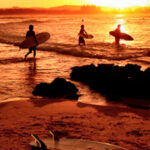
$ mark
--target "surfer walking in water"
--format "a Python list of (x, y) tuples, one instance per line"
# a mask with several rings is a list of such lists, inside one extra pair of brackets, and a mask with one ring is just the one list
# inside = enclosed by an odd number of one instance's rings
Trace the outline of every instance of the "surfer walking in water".
[[(37, 39), (36, 38), (34, 30), (33, 32), (34, 26), (33, 25), (29, 25), (29, 32), (28, 30), (26, 34), (26, 38), (27, 38), (32, 36), (37, 44), (38, 45)], [(29, 48), (29, 50), (27, 54), (25, 56), (25, 60), (29, 54), (32, 53), (32, 49), (34, 53), (35, 54), (33, 54), (35, 58), (36, 56), (36, 45), (35, 47)]]
[(116, 45), (118, 45), (119, 47), (120, 43), (120, 36), (119, 36), (121, 32), (121, 28), (120, 30), (121, 26), (122, 25), (118, 24), (116, 29), (113, 31), (115, 31), (117, 36), (115, 36), (115, 41)]
[(81, 25), (81, 28), (79, 34), (79, 42), (78, 43), (80, 47), (81, 44), (85, 45), (85, 43), (84, 36), (88, 34), (87, 33), (84, 28), (84, 25)]

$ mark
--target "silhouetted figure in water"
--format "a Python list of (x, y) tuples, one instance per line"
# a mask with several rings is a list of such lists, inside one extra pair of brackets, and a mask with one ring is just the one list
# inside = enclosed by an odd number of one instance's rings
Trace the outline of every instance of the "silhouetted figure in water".
[[(33, 30), (34, 26), (33, 25), (29, 25), (29, 31), (27, 31), (26, 36), (26, 38), (29, 37), (33, 36), (34, 39), (37, 44), (38, 44), (35, 34), (35, 32)], [(35, 47), (29, 48), (29, 50), (27, 54), (25, 56), (25, 60), (29, 54), (32, 53), (32, 49), (34, 53), (34, 58), (36, 55), (36, 45)]]
[(84, 35), (88, 34), (87, 33), (84, 29), (84, 25), (81, 25), (81, 28), (79, 34), (79, 43), (78, 43), (80, 47), (81, 44), (85, 45)]
[(115, 30), (117, 36), (115, 36), (115, 41), (116, 45), (120, 45), (120, 36), (119, 36), (121, 32), (120, 28), (121, 26), (119, 23), (117, 27)]

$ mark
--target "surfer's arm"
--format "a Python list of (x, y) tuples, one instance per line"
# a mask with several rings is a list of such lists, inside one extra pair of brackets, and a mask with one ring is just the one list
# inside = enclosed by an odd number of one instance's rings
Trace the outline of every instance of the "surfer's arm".
[(84, 29), (84, 34), (88, 35), (87, 34), (87, 33)]

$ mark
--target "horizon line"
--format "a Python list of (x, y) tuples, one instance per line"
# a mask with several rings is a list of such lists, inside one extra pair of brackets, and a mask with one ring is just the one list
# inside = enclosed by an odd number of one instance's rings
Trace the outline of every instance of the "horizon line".
[[(40, 8), (44, 9), (48, 9), (58, 7), (71, 6), (75, 6), (79, 7), (86, 6), (93, 6), (105, 8), (110, 8), (119, 9), (114, 7), (108, 6), (99, 6), (92, 4), (93, 5), (87, 4), (84, 5), (60, 5), (49, 7), (22, 7), (18, 6), (8, 7), (0, 7), (0, 9), (15, 9), (19, 8), (30, 9), (34, 9), (32, 8), (37, 9), (39, 8), (42, 9)], [(126, 7), (128, 8), (135, 7), (139, 7), (143, 8), (146, 7), (150, 7), (150, 5), (144, 6), (138, 6), (134, 5), (136, 6)]]

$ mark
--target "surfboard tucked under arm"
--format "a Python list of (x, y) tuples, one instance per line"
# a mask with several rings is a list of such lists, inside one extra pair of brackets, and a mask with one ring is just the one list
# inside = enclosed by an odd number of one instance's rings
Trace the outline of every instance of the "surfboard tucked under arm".
[(95, 37), (91, 34), (80, 34), (79, 32), (79, 36), (84, 37), (82, 38), (91, 39)]
[[(29, 37), (25, 39), (19, 46), (21, 48), (31, 48), (37, 46), (37, 44), (34, 38), (35, 37)], [(38, 45), (43, 43), (49, 39), (50, 38), (50, 34), (47, 32), (44, 32), (37, 34), (36, 37), (38, 44)]]
[(118, 33), (114, 31), (110, 31), (109, 34), (115, 37), (119, 37), (121, 39), (125, 40), (130, 41), (134, 40), (133, 37), (128, 34), (120, 32), (122, 33), (118, 34)]

